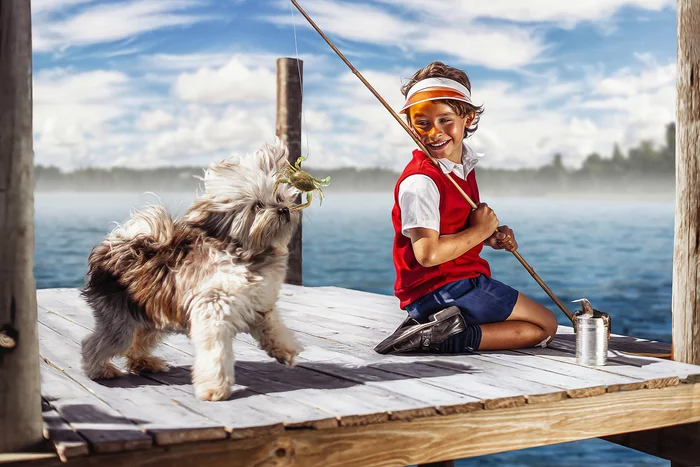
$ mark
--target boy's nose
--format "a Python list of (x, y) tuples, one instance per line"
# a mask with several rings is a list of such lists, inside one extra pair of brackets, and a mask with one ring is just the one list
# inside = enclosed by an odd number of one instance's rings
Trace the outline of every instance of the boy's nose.
[(433, 126), (430, 130), (429, 129), (428, 136), (432, 137), (436, 136), (441, 133), (440, 132), (437, 127)]

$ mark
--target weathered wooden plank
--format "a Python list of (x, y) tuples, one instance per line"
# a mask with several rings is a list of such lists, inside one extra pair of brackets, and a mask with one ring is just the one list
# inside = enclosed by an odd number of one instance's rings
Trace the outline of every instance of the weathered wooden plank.
[(571, 398), (582, 397), (588, 397), (600, 395), (606, 392), (606, 386), (589, 382), (578, 378), (567, 375), (546, 370), (547, 369), (521, 365), (514, 361), (503, 358), (497, 359), (479, 355), (470, 357), (470, 361), (477, 361), (480, 368), (490, 368), (497, 372), (506, 374), (510, 377), (514, 377), (526, 381), (540, 382), (564, 390), (566, 396)]
[[(343, 299), (339, 296), (341, 289), (326, 297), (326, 288), (307, 288), (311, 291), (294, 289), (281, 296), (280, 305), (284, 316), (300, 319), (305, 315), (314, 315), (314, 325), (334, 330), (342, 326), (346, 329), (346, 333), (356, 337), (355, 342), (359, 345), (372, 346), (392, 332), (405, 316), (405, 312), (398, 309), (393, 300), (380, 295), (354, 291), (347, 292), (354, 300)], [(610, 351), (663, 354), (671, 351), (667, 344), (618, 335), (613, 335), (610, 344)], [(574, 342), (575, 336), (571, 327), (560, 326), (557, 340)], [(329, 339), (342, 340), (342, 336), (337, 333), (319, 332), (314, 332)], [(377, 304), (372, 303), (373, 297), (377, 298)]]
[[(490, 369), (478, 368), (478, 364), (473, 362), (453, 365), (447, 368), (433, 365), (441, 357), (434, 355), (416, 357), (410, 356), (382, 356), (366, 348), (352, 348), (353, 352), (373, 368), (394, 373), (409, 378), (416, 378), (428, 384), (481, 400), (485, 408), (501, 408), (505, 406), (524, 405), (530, 397), (531, 402), (553, 400), (561, 400), (565, 395), (562, 389), (538, 383), (521, 381)], [(333, 348), (332, 343), (323, 342), (323, 346), (327, 349)], [(306, 336), (301, 336), (302, 343), (313, 340)]]
[[(371, 337), (359, 337), (351, 334), (351, 331), (359, 330), (358, 332), (369, 334), (374, 332), (370, 329), (354, 327), (350, 327), (350, 331), (341, 332), (336, 324), (326, 318), (323, 323), (324, 329), (315, 328), (315, 333), (326, 340), (339, 342), (359, 347), (366, 347), (376, 341)], [(672, 374), (669, 379), (668, 375), (658, 377), (651, 375), (647, 370), (640, 373), (636, 371), (634, 375), (629, 374), (619, 375), (641, 379), (652, 379), (649, 385), (652, 387), (661, 385), (676, 384)], [(301, 322), (301, 318), (296, 319), (293, 313), (289, 313), (283, 307), (282, 312), (287, 323), (294, 329), (299, 329), (308, 330), (308, 320)], [(553, 347), (569, 353), (561, 355), (565, 359), (569, 358), (570, 353), (574, 351), (574, 342), (562, 342), (563, 347)], [(632, 389), (640, 386), (634, 384), (634, 381), (627, 380), (618, 384), (630, 384), (623, 389)], [(657, 360), (655, 368), (659, 368), (659, 365), (665, 365)], [(604, 372), (611, 372), (607, 366)], [(673, 365), (673, 362), (667, 362), (666, 365)], [(354, 294), (367, 295), (364, 293), (358, 293), (353, 292)], [(336, 325), (336, 330), (331, 328)], [(616, 386), (610, 386), (613, 390)], [(308, 289), (306, 288), (295, 288), (298, 289)], [(381, 300), (387, 301), (386, 298)], [(650, 377), (644, 378), (645, 375)], [(318, 294), (318, 290), (314, 293)], [(68, 290), (67, 293), (72, 293)], [(374, 296), (374, 293), (369, 295)], [(343, 314), (342, 311), (339, 315)]]
[(151, 437), (142, 432), (134, 423), (106, 404), (100, 399), (59, 370), (42, 361), (41, 366), (42, 394), (57, 412), (72, 428), (89, 442), (93, 451), (97, 453), (108, 453), (122, 451), (148, 449), (152, 444)]
[(70, 459), (86, 455), (89, 453), (88, 443), (84, 438), (74, 431), (70, 425), (44, 400), (42, 400), (42, 414), (44, 425), (43, 429), (44, 437), (53, 443), (57, 453), (62, 461), (66, 462)]
[[(432, 385), (420, 379), (407, 377), (381, 369), (367, 366), (367, 360), (348, 354), (332, 351), (310, 344), (299, 357), (298, 365), (321, 372), (330, 374), (362, 384), (374, 386), (400, 394), (419, 399), (428, 407), (435, 407), (440, 414), (461, 413), (480, 409), (482, 405), (479, 399), (450, 390)], [(391, 412), (391, 420), (407, 419), (403, 412)]]
[(189, 367), (174, 367), (169, 373), (153, 374), (152, 378), (167, 384), (161, 391), (183, 406), (223, 424), (229, 432), (232, 439), (240, 439), (272, 433), (280, 432), (285, 428), (303, 428), (326, 429), (338, 426), (337, 418), (331, 413), (311, 407), (287, 397), (285, 393), (280, 395), (257, 392), (245, 386), (251, 383), (256, 384), (252, 378), (241, 375), (241, 371), (237, 371), (238, 385), (230, 399), (213, 403), (200, 401), (193, 396), (194, 390), (190, 381)]
[[(573, 377), (580, 380), (580, 390), (573, 387), (573, 381), (568, 381), (572, 386), (562, 385), (570, 397), (582, 397), (595, 394), (600, 391), (601, 386), (607, 388), (608, 393), (619, 390), (629, 390), (645, 388), (646, 383), (643, 379), (624, 376), (578, 365), (574, 361), (562, 362), (541, 357), (510, 351), (494, 351), (469, 356), (473, 359), (480, 360), (487, 358), (497, 360), (500, 364), (517, 368), (534, 368), (547, 371), (542, 377), (544, 382), (558, 379), (560, 375)], [(449, 360), (462, 358), (462, 356), (442, 356), (420, 354), (390, 357), (378, 355), (368, 349), (357, 349), (344, 344), (333, 343), (309, 336), (303, 336), (302, 340), (306, 348), (299, 358), (317, 361), (328, 361), (346, 357), (338, 357), (352, 355), (356, 360), (356, 365), (365, 362), (377, 362), (410, 361), (433, 362), (436, 358)], [(504, 367), (504, 372), (509, 371)]]
[[(191, 381), (189, 368), (193, 359), (191, 354), (180, 350), (174, 345), (165, 344), (156, 349), (155, 355), (164, 359), (174, 366), (169, 373), (159, 374), (145, 374), (143, 377), (164, 385), (158, 387), (158, 392), (175, 403), (212, 420), (223, 424), (231, 437), (237, 439), (281, 430), (285, 424), (289, 426), (307, 426), (315, 428), (325, 428), (337, 426), (337, 420), (333, 414), (298, 403), (292, 403), (286, 398), (264, 395), (241, 388), (232, 400), (222, 401), (213, 404), (196, 399)], [(74, 319), (82, 322), (70, 321), (55, 313), (46, 311), (41, 300), (39, 319), (43, 324), (47, 324), (68, 336), (77, 344), (89, 331), (87, 325), (92, 326), (92, 317), (81, 313), (68, 305), (60, 313), (70, 313)], [(191, 345), (184, 336), (175, 336), (170, 339), (178, 339), (186, 345)], [(281, 365), (275, 363), (279, 368), (284, 369)]]
[(594, 368), (578, 365), (573, 362), (569, 363), (513, 351), (494, 351), (480, 353), (480, 357), (494, 359), (507, 366), (536, 368), (545, 370), (549, 373), (570, 376), (582, 381), (581, 387), (583, 388), (587, 385), (601, 386), (606, 388), (606, 392), (614, 392), (620, 390), (632, 390), (644, 388), (646, 383), (644, 379), (625, 376), (598, 370)]
[[(686, 366), (676, 362), (624, 354), (623, 352), (663, 352), (668, 350), (667, 344), (641, 340), (625, 336), (614, 335), (610, 347), (610, 364), (601, 370), (610, 373), (616, 373), (623, 376), (647, 380), (647, 387), (658, 387), (677, 384), (679, 379), (697, 378), (698, 367)], [(560, 333), (548, 351), (548, 356), (554, 356), (551, 351), (559, 350), (569, 355), (559, 355), (565, 360), (570, 360), (570, 355), (575, 352), (575, 342), (572, 328), (560, 327)], [(297, 295), (304, 295), (304, 299), (309, 303), (314, 303), (312, 299), (321, 303), (323, 299), (319, 290), (302, 291), (293, 288), (293, 293)], [(356, 339), (362, 345), (372, 345), (371, 330), (362, 330), (358, 327), (352, 327), (354, 332), (365, 335)], [(377, 301), (386, 307), (382, 313), (376, 313), (376, 317), (387, 316), (392, 313), (391, 309), (393, 300), (377, 295)], [(354, 304), (361, 300), (369, 301), (373, 295), (361, 292), (353, 291), (348, 294), (352, 295)], [(317, 320), (317, 324), (332, 327), (327, 320)], [(335, 336), (333, 339), (349, 343), (349, 339), (343, 340), (342, 336)], [(625, 385), (624, 389), (633, 389), (639, 386), (632, 383), (631, 387)], [(328, 294), (338, 296), (343, 289)], [(371, 311), (375, 312), (383, 307), (377, 306)], [(532, 355), (539, 355), (538, 350), (533, 350)], [(294, 318), (293, 312), (285, 315)], [(626, 370), (619, 370), (618, 366), (623, 366)], [(322, 337), (332, 338), (327, 334)], [(319, 289), (317, 288), (303, 288), (307, 289)], [(639, 359), (651, 359), (644, 361)]]
[(223, 439), (227, 436), (225, 427), (203, 416), (186, 409), (158, 393), (159, 383), (140, 376), (130, 375), (118, 379), (96, 382), (85, 377), (80, 367), (80, 348), (77, 344), (40, 322), (40, 353), (53, 366), (60, 369), (73, 380), (85, 387), (152, 436), (157, 444), (173, 444), (203, 440)]
[[(280, 297), (280, 304), (290, 303), (306, 307), (302, 310), (307, 313), (333, 320), (380, 330), (384, 332), (391, 332), (398, 326), (405, 317), (405, 312), (399, 308), (398, 301), (396, 297), (334, 287), (303, 287), (285, 286)], [(643, 353), (670, 353), (670, 344), (652, 341), (621, 335), (613, 334), (610, 343), (610, 349), (622, 352)], [(567, 339), (574, 338), (573, 327), (559, 326), (558, 338)]]
[[(603, 371), (644, 379), (648, 382), (647, 387), (653, 388), (668, 385), (676, 385), (681, 380), (700, 377), (700, 367), (670, 360), (630, 355), (611, 350), (608, 353), (608, 364), (600, 368)], [(575, 342), (570, 340), (555, 340), (548, 349), (528, 349), (528, 353), (550, 356), (551, 351), (560, 351), (568, 353), (566, 357), (560, 355), (556, 357), (562, 361), (575, 359)]]
[[(320, 317), (320, 321), (316, 320), (315, 324), (323, 326), (329, 320), (346, 323), (380, 331), (383, 333), (375, 338), (378, 342), (395, 329), (405, 317), (405, 312), (399, 308), (397, 299), (393, 297), (352, 290), (329, 287), (287, 287), (281, 295), (280, 302), (282, 307), (300, 310), (304, 313)], [(609, 346), (610, 350), (626, 353), (639, 353), (666, 354), (670, 353), (670, 344), (613, 334)], [(568, 340), (576, 339), (572, 327), (559, 326), (557, 339)]]
[[(278, 419), (290, 426), (311, 426), (318, 428), (332, 426), (331, 419), (338, 419), (345, 424), (379, 423), (388, 420), (391, 413), (401, 414), (405, 417), (427, 416), (436, 414), (435, 407), (426, 407), (422, 401), (374, 388), (352, 384), (333, 376), (301, 368), (287, 369), (267, 357), (257, 349), (236, 346), (236, 355), (251, 360), (268, 360), (262, 365), (244, 360), (238, 361), (240, 383), (240, 367), (249, 372), (249, 382), (257, 380), (263, 391), (284, 390), (285, 398), (302, 403), (292, 407), (288, 403), (271, 399), (271, 404), (259, 403), (255, 407), (264, 410), (283, 404), (285, 410), (277, 413)], [(194, 352), (190, 341), (182, 336), (174, 336), (169, 339), (169, 345), (190, 355)], [(83, 316), (74, 307), (72, 318), (91, 322), (88, 317)], [(299, 418), (289, 419), (290, 408), (297, 409), (292, 411)], [(161, 381), (163, 377), (155, 375), (149, 377)], [(285, 371), (283, 383), (280, 381), (281, 371)], [(51, 317), (42, 315), (40, 320), (47, 320)], [(178, 356), (169, 355), (167, 358), (171, 361)], [(76, 298), (64, 297), (64, 300), (80, 300)], [(80, 334), (73, 337), (76, 341), (82, 338)], [(254, 378), (250, 379), (251, 372), (256, 374)], [(302, 410), (306, 406), (313, 410)], [(39, 310), (43, 310), (43, 303)]]
[[(222, 466), (278, 465), (337, 466), (394, 467), (470, 457), (605, 436), (635, 430), (644, 430), (677, 424), (700, 421), (700, 407), (696, 402), (700, 396), (700, 385), (685, 384), (655, 391), (626, 391), (609, 393), (593, 398), (583, 398), (490, 411), (479, 411), (463, 414), (394, 422), (371, 426), (341, 427), (328, 430), (290, 430), (278, 435), (233, 442), (201, 443), (176, 446), (167, 449), (156, 447), (150, 451), (147, 459), (135, 453), (110, 456), (113, 465), (143, 466), (151, 467), (195, 463), (213, 467)], [(103, 459), (87, 458), (84, 465), (96, 465)]]
[[(436, 415), (436, 408), (416, 398), (375, 387), (357, 384), (347, 379), (305, 368), (301, 365), (291, 368), (284, 368), (256, 348), (252, 339), (247, 345), (240, 335), (233, 350), (237, 357), (237, 381), (242, 384), (254, 384), (256, 389), (262, 391), (282, 391), (286, 399), (317, 409), (338, 419), (340, 423), (345, 425), (379, 423), (389, 420), (392, 414), (401, 414), (406, 418)], [(192, 352), (191, 344), (187, 340), (179, 339), (178, 348), (186, 352)], [(302, 427), (305, 422), (300, 420), (293, 425)]]
[(354, 302), (348, 298), (343, 301), (337, 298), (324, 297), (317, 292), (313, 295), (301, 297), (282, 293), (278, 302), (279, 306), (290, 307), (296, 305), (307, 310), (315, 316), (321, 316), (341, 322), (346, 322), (372, 328), (377, 326), (388, 329), (397, 327), (406, 315), (406, 312), (397, 308), (388, 310), (386, 305), (379, 303), (363, 305)]
[[(550, 386), (545, 387), (535, 384), (535, 390), (541, 390), (542, 392), (531, 395), (532, 401), (540, 400), (541, 401), (552, 399), (561, 399), (565, 394), (558, 388), (554, 388)], [(488, 400), (485, 404), (489, 407), (496, 407), (513, 403), (512, 398), (515, 392), (511, 391), (507, 393), (509, 398), (507, 400), (499, 401)], [(425, 415), (420, 407), (420, 412), (411, 414), (411, 409), (404, 409), (399, 412), (396, 409), (392, 411), (392, 417), (407, 416)], [(475, 381), (476, 386), (482, 386), (481, 396), (487, 395), (492, 398), (495, 390), (493, 386), (480, 384)], [(455, 400), (450, 402), (449, 405), (459, 405), (461, 401), (459, 396), (466, 396), (463, 390), (455, 394)], [(520, 393), (517, 393), (517, 403), (521, 403), (525, 400)], [(416, 378), (416, 375), (400, 375), (407, 379)], [(519, 384), (520, 382), (512, 378), (502, 377), (507, 381), (514, 381)], [(331, 373), (339, 377), (340, 372), (336, 371)], [(435, 370), (431, 370), (431, 375), (435, 375)], [(440, 373), (445, 374), (444, 370)], [(533, 389), (530, 385), (529, 390)], [(468, 396), (471, 399), (475, 399)]]
[[(565, 387), (550, 383), (543, 385), (544, 378), (564, 380), (566, 376), (554, 374), (547, 375), (545, 371), (516, 369), (510, 371), (510, 375), (505, 374), (509, 367), (500, 366), (491, 367), (492, 371), (482, 377), (476, 376), (470, 378), (472, 383), (480, 383), (493, 384), (497, 380), (500, 387), (508, 385), (531, 402), (541, 402), (549, 400), (559, 400), (567, 395), (566, 389), (570, 397), (580, 397), (598, 394), (605, 392), (605, 387), (581, 381), (577, 388), (570, 379)], [(379, 340), (369, 336), (376, 334), (375, 330), (347, 323), (339, 323), (316, 315), (314, 319), (316, 324), (327, 329), (317, 333), (327, 339), (332, 337), (337, 341), (351, 345), (362, 344), (366, 347)], [(295, 330), (303, 329), (305, 325), (304, 315), (305, 309), (294, 310), (287, 304), (279, 306), (287, 323)], [(470, 365), (479, 366), (473, 356), (455, 355), (453, 356), (442, 356), (452, 362), (460, 362)], [(435, 360), (431, 365), (441, 365), (445, 367), (451, 365), (440, 360)], [(485, 405), (498, 407), (500, 402), (489, 400)], [(463, 393), (465, 394), (483, 397), (483, 393)], [(292, 307), (302, 307), (295, 303)], [(482, 359), (482, 366), (487, 364)], [(339, 331), (343, 325), (344, 332)], [(497, 375), (496, 379), (490, 378)]]

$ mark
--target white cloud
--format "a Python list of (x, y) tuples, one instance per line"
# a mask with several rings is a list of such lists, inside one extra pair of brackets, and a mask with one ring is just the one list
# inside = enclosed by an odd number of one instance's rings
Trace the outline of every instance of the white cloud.
[(612, 96), (617, 95), (631, 96), (645, 92), (652, 91), (672, 85), (675, 85), (676, 71), (676, 63), (670, 63), (664, 66), (659, 66), (654, 63), (648, 63), (649, 67), (638, 75), (628, 68), (619, 71), (612, 76), (601, 79), (596, 85), (594, 91), (595, 94)]
[[(542, 38), (534, 28), (518, 26), (490, 25), (488, 27), (462, 20), (448, 8), (439, 8), (440, 13), (449, 12), (449, 15), (421, 14), (413, 19), (400, 16), (376, 6), (325, 0), (308, 0), (304, 5), (304, 9), (321, 29), (330, 36), (372, 45), (381, 44), (415, 52), (446, 53), (465, 63), (477, 64), (496, 69), (510, 69), (522, 67), (537, 60), (546, 48)], [(271, 23), (288, 25), (292, 23), (292, 18), (287, 13), (265, 18)], [(311, 27), (304, 23), (300, 24), (304, 27)]]
[(220, 53), (181, 54), (164, 54), (142, 55), (141, 60), (143, 66), (152, 69), (171, 71), (180, 71), (211, 67), (215, 67), (222, 66), (231, 59), (231, 53)]
[[(322, 30), (330, 36), (370, 45), (382, 44), (413, 52), (447, 54), (462, 63), (478, 65), (501, 70), (521, 69), (530, 64), (543, 61), (548, 48), (539, 28), (533, 26), (538, 23), (549, 23), (562, 27), (571, 28), (583, 21), (595, 22), (601, 31), (608, 34), (613, 28), (610, 18), (623, 7), (635, 7), (648, 10), (658, 10), (675, 5), (675, 0), (590, 0), (575, 2), (544, 0), (492, 0), (440, 0), (439, 5), (421, 0), (379, 0), (385, 5), (372, 5), (323, 0), (306, 0), (304, 8)], [(289, 14), (284, 13), (266, 18), (273, 23), (289, 25), (293, 22)], [(482, 24), (483, 19), (501, 20), (506, 22)], [(296, 24), (309, 28), (303, 18), (299, 17)]]
[(236, 105), (232, 105), (222, 109), (200, 106), (184, 108), (174, 124), (160, 131), (154, 131), (151, 137), (133, 151), (116, 159), (111, 163), (120, 165), (146, 167), (169, 165), (187, 165), (202, 166), (231, 155), (241, 155), (256, 150), (265, 142), (273, 142), (275, 133), (274, 116), (274, 106), (269, 105), (254, 112)]
[(77, 0), (53, 0), (43, 5), (35, 16), (33, 46), (36, 51), (60, 50), (73, 46), (80, 46), (110, 42), (124, 39), (147, 32), (170, 27), (185, 26), (204, 21), (212, 21), (211, 17), (181, 13), (180, 11), (201, 4), (195, 0), (132, 0), (128, 2), (101, 4), (91, 6), (65, 18), (54, 18), (46, 13), (56, 13), (61, 6), (84, 3)]
[(126, 107), (120, 103), (118, 98), (129, 79), (122, 73), (107, 71), (96, 71), (72, 74), (65, 70), (57, 69), (38, 73), (34, 80), (34, 128), (41, 140), (59, 146), (74, 146), (83, 142), (103, 129), (106, 122), (126, 114)]
[(166, 127), (172, 124), (175, 120), (172, 114), (160, 109), (156, 109), (148, 112), (144, 112), (139, 116), (138, 127), (142, 128), (148, 131), (158, 130)]
[(181, 100), (205, 103), (222, 103), (235, 101), (252, 102), (274, 99), (276, 91), (276, 71), (268, 67), (260, 66), (253, 68), (248, 67), (236, 57), (232, 57), (226, 64), (219, 68), (201, 68), (193, 73), (185, 73), (179, 76), (174, 88), (175, 93)]
[(54, 12), (68, 8), (77, 5), (91, 2), (95, 0), (33, 0), (31, 4), (32, 12), (33, 16), (37, 16)]
[(675, 0), (588, 0), (575, 2), (544, 0), (493, 0), (489, 1), (475, 0), (442, 0), (438, 9), (434, 4), (420, 0), (380, 0), (381, 2), (398, 6), (421, 15), (435, 15), (443, 17), (445, 12), (449, 12), (449, 16), (458, 21), (470, 21), (482, 18), (487, 18), (503, 20), (521, 23), (538, 22), (547, 22), (556, 24), (563, 27), (572, 27), (582, 21), (596, 21), (608, 19), (622, 8), (629, 7), (657, 11), (667, 7), (675, 7)]
[(97, 70), (88, 72), (76, 73), (66, 69), (42, 70), (35, 74), (33, 86), (35, 149), (38, 163), (71, 167), (96, 160), (102, 155), (97, 151), (90, 157), (90, 148), (95, 144), (105, 144), (114, 137), (115, 129), (109, 123), (125, 116), (135, 104), (129, 97), (129, 78), (123, 73), (111, 71)]

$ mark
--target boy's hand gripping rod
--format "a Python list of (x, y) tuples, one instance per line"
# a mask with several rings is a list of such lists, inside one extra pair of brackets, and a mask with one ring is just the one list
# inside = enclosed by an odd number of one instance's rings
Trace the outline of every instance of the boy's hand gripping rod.
[[(300, 12), (310, 24), (321, 36), (350, 69), (385, 107), (413, 139), (419, 147), (436, 166), (439, 165), (437, 161), (430, 153), (428, 149), (415, 133), (413, 133), (406, 123), (391, 107), (327, 37), (295, 0), (291, 0), (292, 3)], [(533, 269), (517, 251), (511, 251), (515, 257), (567, 317), (573, 324), (574, 320), (572, 315), (558, 298), (554, 294)], [(477, 206), (452, 177), (446, 174), (446, 176), (463, 196), (474, 210)]]

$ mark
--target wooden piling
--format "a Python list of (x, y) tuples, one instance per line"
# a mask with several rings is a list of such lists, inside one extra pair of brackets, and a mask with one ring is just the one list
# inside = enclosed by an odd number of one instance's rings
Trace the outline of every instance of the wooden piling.
[(677, 59), (676, 190), (672, 305), (673, 321), (673, 359), (687, 363), (700, 364), (700, 0), (677, 0), (677, 20), (678, 36)]
[(32, 102), (32, 70), (31, 11), (29, 0), (1, 0), (0, 5), (0, 452), (30, 451), (37, 448), (42, 440), (42, 423), (37, 326), (36, 292), (33, 274), (34, 234)]
[[(277, 58), (277, 100), (276, 123), (276, 135), (287, 144), (289, 151), (288, 161), (293, 165), (301, 155), (302, 108), (303, 74), (303, 60), (288, 58)], [(286, 280), (288, 284), (302, 285), (302, 227), (301, 222), (290, 243), (290, 252)], [(297, 201), (301, 201), (301, 195)]]

